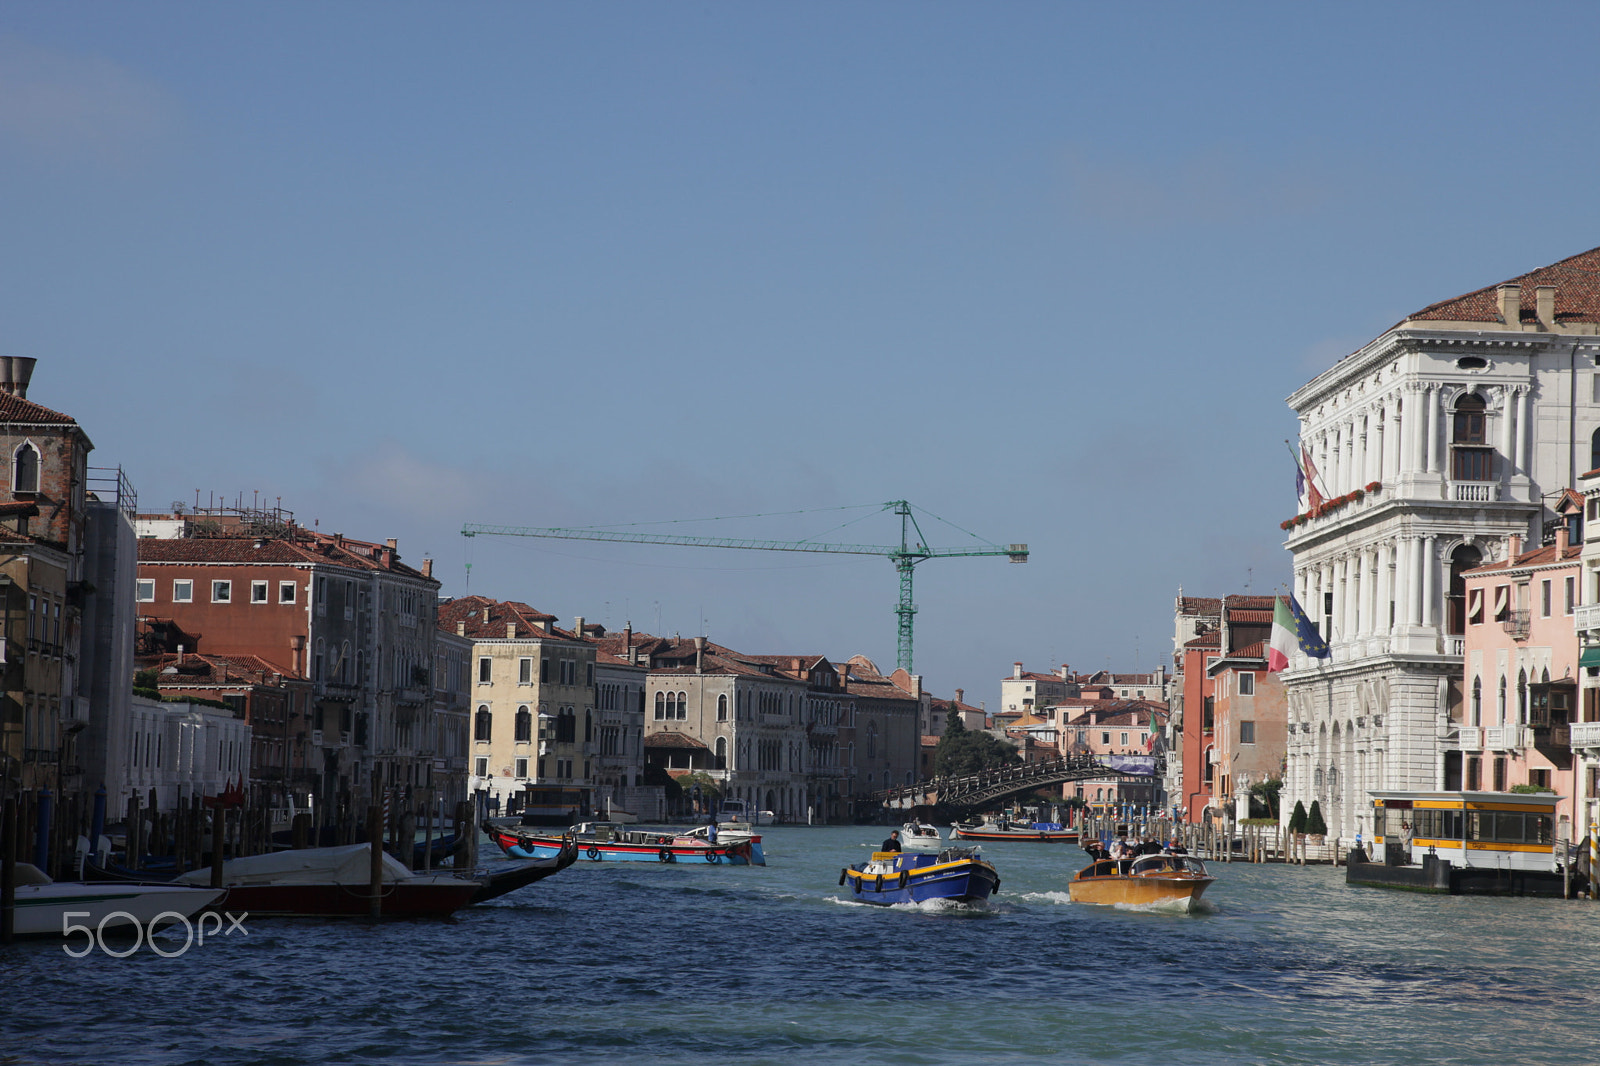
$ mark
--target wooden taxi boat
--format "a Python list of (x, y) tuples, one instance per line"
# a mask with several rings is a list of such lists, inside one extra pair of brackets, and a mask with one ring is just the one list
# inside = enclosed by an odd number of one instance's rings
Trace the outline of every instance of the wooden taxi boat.
[(1069, 885), (1069, 895), (1072, 902), (1133, 906), (1153, 906), (1185, 912), (1194, 912), (1206, 888), (1214, 881), (1201, 861), (1188, 855), (1152, 854), (1129, 860), (1099, 860), (1080, 870)]

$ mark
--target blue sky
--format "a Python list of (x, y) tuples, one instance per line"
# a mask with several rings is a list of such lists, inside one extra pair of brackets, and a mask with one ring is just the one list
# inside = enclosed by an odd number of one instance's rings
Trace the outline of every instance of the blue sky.
[[(820, 509), (904, 498), (992, 541), (1030, 543), (1032, 561), (934, 560), (918, 570), (918, 667), (932, 687), (994, 702), (1010, 663), (1150, 669), (1170, 652), (1172, 596), (1274, 590), (1288, 575), (1278, 522), (1295, 512), (1284, 395), (1412, 310), (1600, 244), (1592, 5), (937, 4), (7, 4), (0, 11), (0, 353), (39, 358), (31, 398), (77, 416), (95, 440), (97, 463), (125, 466), (147, 511), (214, 493), (279, 498), (304, 521), (368, 540), (395, 536), (409, 562), (431, 554), (448, 595), (471, 591), (528, 601), (555, 614), (712, 638), (753, 653), (862, 654), (893, 667), (895, 574), (884, 560), (459, 537), (460, 524), (587, 525)], [(669, 528), (800, 540), (844, 520), (830, 512)], [(888, 516), (850, 525), (840, 537), (882, 543), (896, 534)]]

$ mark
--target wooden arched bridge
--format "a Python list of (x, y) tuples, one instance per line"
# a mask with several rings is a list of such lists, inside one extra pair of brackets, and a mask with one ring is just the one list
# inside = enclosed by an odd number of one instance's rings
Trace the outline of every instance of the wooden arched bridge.
[(937, 807), (953, 817), (962, 817), (990, 806), (1009, 796), (1024, 794), (1049, 786), (1073, 781), (1123, 777), (1149, 779), (1162, 776), (1165, 762), (1159, 757), (1069, 755), (1054, 760), (1008, 766), (955, 777), (937, 777), (926, 781), (873, 793), (870, 799), (883, 807), (906, 808), (924, 805)]

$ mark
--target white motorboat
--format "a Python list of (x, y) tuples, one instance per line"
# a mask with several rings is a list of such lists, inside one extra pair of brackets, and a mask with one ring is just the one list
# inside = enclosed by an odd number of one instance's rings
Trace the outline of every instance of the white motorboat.
[[(748, 843), (758, 838), (749, 824), (740, 822), (718, 823), (716, 842), (720, 845), (735, 845)], [(700, 826), (679, 835), (693, 838), (709, 840), (709, 826)]]
[(95, 931), (130, 930), (135, 923), (148, 931), (157, 917), (162, 919), (157, 928), (190, 918), (225, 895), (223, 889), (159, 884), (55, 882), (31, 864), (18, 863), (13, 932), (20, 937), (63, 937), (70, 926), (75, 932), (85, 928)]
[(901, 826), (901, 846), (904, 851), (940, 851), (945, 845), (941, 833), (936, 827), (921, 822), (908, 822)]

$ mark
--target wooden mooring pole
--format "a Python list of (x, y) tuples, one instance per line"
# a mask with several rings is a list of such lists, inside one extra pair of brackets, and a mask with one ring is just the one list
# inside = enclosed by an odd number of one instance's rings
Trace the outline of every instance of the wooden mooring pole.
[(383, 823), (381, 806), (374, 804), (368, 806), (367, 817), (367, 831), (370, 849), (369, 904), (369, 917), (377, 920), (381, 915), (381, 909), (383, 874)]

